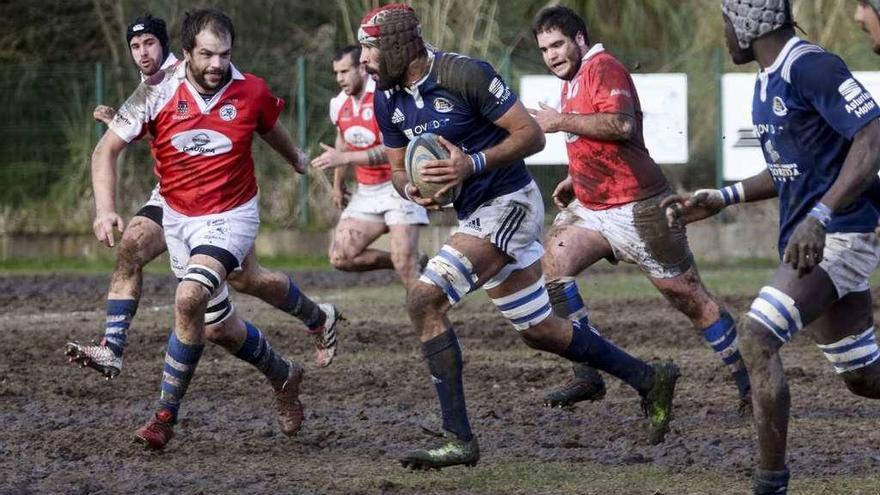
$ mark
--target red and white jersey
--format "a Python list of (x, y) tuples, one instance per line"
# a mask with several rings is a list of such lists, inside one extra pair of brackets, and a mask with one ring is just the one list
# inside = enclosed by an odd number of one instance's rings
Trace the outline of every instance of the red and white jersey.
[(573, 79), (564, 83), (562, 91), (562, 112), (586, 115), (604, 113), (629, 115), (635, 119), (636, 128), (631, 139), (624, 141), (605, 141), (567, 133), (566, 138), (569, 161), (569, 169), (577, 199), (586, 207), (593, 210), (601, 210), (654, 196), (664, 191), (668, 186), (665, 176), (650, 156), (644, 144), (643, 131), (643, 115), (635, 86), (629, 73), (623, 65), (611, 55), (604, 51), (602, 44), (595, 44), (583, 58), (580, 69)]
[[(360, 101), (342, 91), (330, 101), (330, 119), (336, 126), (346, 145), (347, 149), (355, 151), (362, 151), (382, 144), (381, 134), (374, 113), (374, 101), (375, 83), (372, 78), (368, 78)], [(356, 166), (355, 171), (356, 181), (361, 184), (379, 184), (391, 180), (391, 172), (390, 165), (386, 163), (380, 166)]]
[(151, 148), (156, 161), (155, 172), (159, 178), (161, 193), (171, 208), (190, 217), (227, 211), (245, 203), (258, 193), (251, 149), (255, 132), (265, 133), (273, 128), (284, 105), (284, 101), (272, 95), (264, 81), (250, 74), (243, 75), (232, 65), (232, 79), (207, 101), (186, 78), (186, 61), (158, 73), (144, 81), (119, 110), (110, 125), (110, 129), (126, 142), (138, 139), (148, 132), (152, 135)]

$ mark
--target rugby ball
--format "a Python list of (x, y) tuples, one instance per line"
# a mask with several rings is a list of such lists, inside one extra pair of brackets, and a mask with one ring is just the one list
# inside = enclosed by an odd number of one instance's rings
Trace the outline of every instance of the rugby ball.
[[(405, 157), (405, 167), (410, 182), (418, 188), (421, 196), (425, 198), (430, 198), (443, 188), (445, 184), (425, 182), (421, 179), (421, 169), (428, 161), (447, 159), (449, 154), (439, 141), (436, 135), (429, 133), (424, 133), (412, 139), (407, 146)], [(455, 201), (461, 190), (461, 183), (445, 193), (442, 197), (437, 199), (438, 204), (445, 206)]]

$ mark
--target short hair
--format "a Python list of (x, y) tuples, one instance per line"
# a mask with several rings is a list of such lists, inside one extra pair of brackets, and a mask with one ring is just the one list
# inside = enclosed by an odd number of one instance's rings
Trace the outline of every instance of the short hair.
[(584, 20), (570, 8), (562, 6), (555, 6), (546, 8), (539, 12), (533, 23), (532, 30), (533, 35), (536, 40), (539, 33), (546, 32), (557, 28), (564, 35), (573, 40), (579, 32), (583, 34), (586, 43), (590, 43), (588, 34)]
[(338, 62), (342, 60), (346, 55), (351, 55), (354, 67), (360, 64), (361, 49), (361, 45), (347, 45), (337, 50), (333, 59), (333, 62)]
[(221, 11), (213, 9), (200, 9), (190, 12), (186, 12), (183, 20), (181, 33), (182, 39), (182, 47), (184, 51), (190, 52), (194, 49), (196, 36), (205, 29), (209, 29), (218, 36), (229, 35), (231, 44), (234, 44), (235, 32), (233, 24), (230, 18)]

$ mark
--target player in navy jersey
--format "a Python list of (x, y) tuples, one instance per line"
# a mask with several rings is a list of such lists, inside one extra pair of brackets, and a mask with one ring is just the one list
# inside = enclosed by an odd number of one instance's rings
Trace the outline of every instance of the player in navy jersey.
[(722, 0), (728, 48), (735, 64), (757, 61), (760, 66), (753, 102), (753, 121), (768, 167), (762, 173), (721, 190), (703, 190), (668, 201), (670, 221), (690, 222), (713, 215), (732, 203), (779, 197), (780, 227), (778, 249), (783, 261), (751, 306), (741, 336), (740, 348), (752, 381), (754, 411), (759, 443), (759, 465), (753, 476), (754, 494), (786, 494), (790, 474), (785, 462), (790, 396), (778, 350), (805, 327), (853, 394), (880, 399), (880, 355), (873, 325), (869, 277), (880, 259), (880, 242), (873, 233), (879, 215), (869, 198), (880, 188), (877, 173), (880, 168), (880, 108), (839, 57), (796, 37), (790, 1), (763, 2), (759, 8), (747, 0)]
[(861, 26), (864, 31), (869, 34), (874, 52), (880, 54), (880, 0), (858, 0), (858, 4), (855, 13), (855, 19)]
[(479, 449), (468, 420), (462, 384), (462, 357), (459, 343), (446, 312), (465, 295), (481, 287), (531, 347), (557, 354), (575, 362), (585, 362), (625, 381), (643, 396), (650, 420), (649, 440), (659, 444), (668, 430), (677, 369), (671, 362), (650, 366), (619, 349), (596, 333), (586, 319), (571, 322), (553, 315), (539, 261), (544, 251), (540, 243), (544, 214), (540, 192), (524, 166), (523, 158), (543, 148), (544, 133), (489, 63), (437, 50), (423, 43), (415, 11), (404, 4), (391, 4), (372, 10), (363, 17), (358, 35), (362, 50), (361, 63), (376, 82), (375, 115), (383, 135), (395, 187), (402, 194), (425, 207), (438, 208), (436, 200), (445, 190), (427, 199), (409, 182), (404, 165), (405, 146), (412, 137), (427, 132), (439, 135), (451, 158), (424, 164), (422, 180), (446, 185), (444, 190), (462, 184), (461, 192), (454, 204), (461, 225), (428, 265), (408, 294), (408, 312), (417, 331), (440, 402), (444, 430), (450, 435), (437, 447), (410, 451), (401, 458), (402, 465), (417, 468), (440, 468), (457, 464), (474, 465), (479, 460)]

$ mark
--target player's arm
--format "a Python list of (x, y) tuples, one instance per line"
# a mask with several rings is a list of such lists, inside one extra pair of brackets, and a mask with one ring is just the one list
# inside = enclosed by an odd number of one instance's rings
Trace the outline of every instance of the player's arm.
[(114, 227), (121, 233), (124, 229), (124, 223), (121, 217), (117, 214), (115, 205), (116, 177), (116, 164), (119, 156), (128, 143), (112, 131), (106, 131), (93, 151), (91, 165), (91, 172), (96, 214), (93, 224), (93, 232), (98, 240), (111, 247), (115, 245), (114, 234)]
[(736, 184), (720, 189), (700, 189), (689, 195), (672, 195), (665, 198), (660, 202), (660, 207), (665, 209), (667, 218), (670, 225), (677, 223), (689, 224), (715, 215), (731, 204), (759, 201), (776, 197), (778, 193), (769, 171), (765, 170)]
[[(334, 168), (333, 193), (333, 199), (335, 204), (338, 209), (342, 209), (347, 206), (348, 196), (345, 184), (346, 176), (349, 169), (347, 166)], [(335, 150), (344, 150), (345, 146), (345, 143), (341, 135), (337, 131), (335, 142)], [(315, 166), (316, 159), (311, 164)]]
[(636, 121), (633, 116), (622, 113), (599, 113), (586, 115), (571, 113), (561, 113), (540, 102), (540, 109), (530, 109), (529, 111), (545, 133), (565, 132), (578, 135), (597, 140), (610, 141), (625, 141), (632, 138), (636, 128)]
[(392, 183), (399, 194), (403, 197), (410, 198), (411, 191), (407, 189), (410, 185), (408, 175), (405, 168), (406, 147), (394, 148), (386, 147), (386, 156), (392, 171)]
[(307, 154), (295, 145), (289, 133), (279, 119), (268, 132), (260, 134), (261, 138), (290, 164), (296, 172), (301, 174), (305, 173), (309, 162)]
[(334, 148), (320, 142), (320, 145), (324, 151), (321, 155), (312, 160), (312, 166), (320, 170), (328, 169), (332, 168), (336, 169), (353, 165), (371, 167), (383, 166), (387, 161), (384, 145), (380, 144), (366, 150), (345, 150), (344, 146), (340, 147), (337, 140), (337, 144)]
[(870, 185), (880, 169), (880, 120), (875, 119), (863, 128), (856, 134), (839, 175), (831, 187), (821, 199), (821, 203), (825, 205), (833, 212), (840, 211), (854, 202)]

